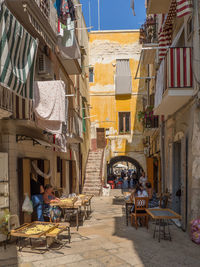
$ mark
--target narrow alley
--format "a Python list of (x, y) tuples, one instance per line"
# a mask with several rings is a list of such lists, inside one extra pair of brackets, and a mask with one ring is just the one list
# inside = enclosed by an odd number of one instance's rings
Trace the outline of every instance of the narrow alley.
[(200, 80), (200, 0), (0, 0), (0, 267), (80, 267), (84, 266), (121, 267), (131, 266), (144, 267), (200, 267)]
[[(21, 252), (16, 252), (15, 246), (4, 251), (2, 247), (0, 251), (4, 259), (0, 261), (0, 266), (16, 266), (16, 260), (19, 267), (51, 267), (55, 266), (60, 267), (86, 267), (90, 266), (95, 267), (113, 267), (117, 266), (122, 267), (134, 266), (141, 267), (156, 267), (161, 266), (182, 267), (186, 266), (191, 267), (198, 267), (200, 260), (199, 247), (190, 241), (188, 235), (174, 225), (171, 224), (172, 242), (163, 240), (159, 243), (157, 239), (153, 240), (153, 224), (150, 222), (150, 230), (142, 227), (137, 230), (131, 226), (126, 226), (125, 214), (123, 197), (120, 190), (113, 190), (111, 197), (98, 197), (94, 198), (92, 206), (93, 211), (89, 219), (84, 222), (84, 226), (81, 227), (78, 232), (72, 227), (72, 243), (67, 245), (59, 250), (51, 250), (43, 254), (32, 252), (27, 247)], [(14, 254), (17, 257), (14, 259)]]

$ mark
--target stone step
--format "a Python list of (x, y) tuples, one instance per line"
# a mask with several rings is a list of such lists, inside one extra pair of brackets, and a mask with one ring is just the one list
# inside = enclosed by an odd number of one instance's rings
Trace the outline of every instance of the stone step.
[(89, 172), (91, 171), (86, 171), (86, 175), (91, 176), (93, 175), (98, 176), (100, 175), (100, 171), (93, 171)]
[(85, 194), (94, 194), (95, 195), (100, 193), (102, 191), (100, 190), (95, 190), (91, 189), (93, 190), (89, 189), (84, 189), (84, 187), (82, 193)]
[(90, 183), (100, 183), (101, 182), (100, 178), (96, 179), (94, 179), (90, 178), (86, 180), (85, 181), (86, 184), (87, 182)]
[(88, 179), (86, 180), (85, 181), (85, 185), (86, 183), (93, 184), (97, 184), (101, 183), (101, 180), (99, 179)]
[(92, 183), (86, 182), (84, 185), (84, 187), (92, 187), (90, 188), (97, 187), (101, 187), (101, 183)]
[(91, 176), (99, 177), (98, 176), (100, 175), (100, 171), (98, 172), (86, 172), (86, 175)]
[(101, 192), (97, 191), (99, 192), (96, 191), (92, 192), (86, 192), (88, 191), (84, 192), (84, 191), (81, 193), (86, 194), (90, 194), (96, 196), (100, 196)]
[(101, 164), (101, 159), (88, 159), (88, 165), (91, 165), (95, 163), (96, 164)]
[(100, 175), (96, 176), (92, 175), (87, 176), (86, 174), (86, 177), (87, 181), (98, 181), (102, 180), (100, 179)]

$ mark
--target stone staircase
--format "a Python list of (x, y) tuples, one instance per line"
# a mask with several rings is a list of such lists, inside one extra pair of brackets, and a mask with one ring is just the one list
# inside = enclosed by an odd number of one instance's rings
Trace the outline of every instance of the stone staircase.
[(89, 153), (88, 160), (86, 168), (86, 176), (84, 185), (82, 193), (85, 194), (95, 194), (93, 195), (98, 196), (101, 194), (102, 188), (102, 182), (101, 184), (102, 176), (102, 166), (104, 150), (102, 148), (100, 151), (100, 149), (96, 151), (90, 151)]

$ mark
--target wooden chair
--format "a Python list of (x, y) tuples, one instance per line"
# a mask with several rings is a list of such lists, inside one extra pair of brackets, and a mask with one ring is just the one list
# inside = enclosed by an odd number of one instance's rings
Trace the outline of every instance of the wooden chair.
[(167, 193), (162, 193), (160, 196), (160, 200), (159, 203), (160, 201), (159, 208), (167, 208), (168, 204), (169, 196), (171, 196)]
[(133, 213), (131, 213), (131, 223), (133, 226), (133, 217), (135, 220), (135, 226), (137, 230), (138, 224), (138, 218), (145, 218), (145, 223), (148, 230), (148, 214), (147, 214), (145, 209), (148, 208), (148, 204), (149, 198), (147, 197), (135, 197), (135, 209)]

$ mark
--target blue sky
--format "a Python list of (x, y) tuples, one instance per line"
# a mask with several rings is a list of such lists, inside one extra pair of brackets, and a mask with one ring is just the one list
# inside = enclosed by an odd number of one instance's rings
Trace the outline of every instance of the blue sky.
[[(135, 10), (136, 16), (134, 16), (131, 8), (130, 7), (130, 0), (100, 0), (101, 26), (101, 30), (134, 29), (138, 29), (144, 23), (145, 17), (145, 0), (135, 0)], [(89, 26), (89, 1), (90, 1), (91, 5), (91, 25), (93, 26), (92, 30), (98, 30), (98, 0), (85, 0), (80, 0), (83, 6), (82, 6), (87, 26)]]

